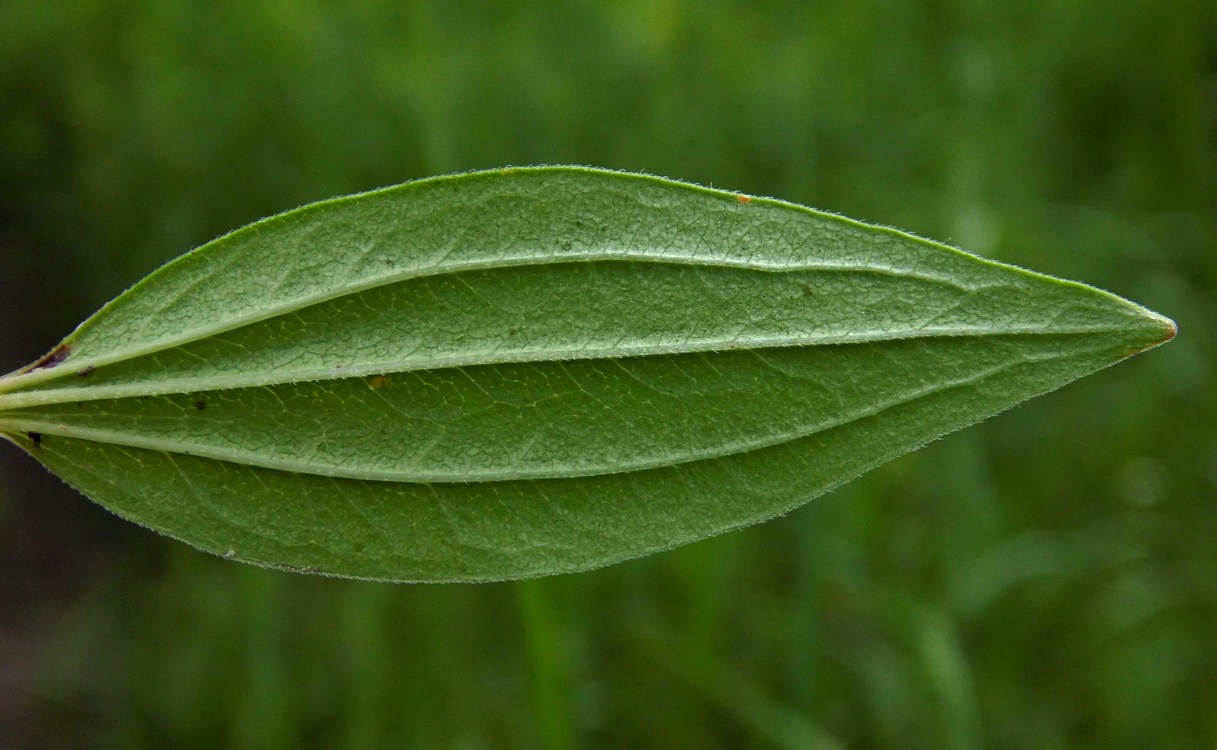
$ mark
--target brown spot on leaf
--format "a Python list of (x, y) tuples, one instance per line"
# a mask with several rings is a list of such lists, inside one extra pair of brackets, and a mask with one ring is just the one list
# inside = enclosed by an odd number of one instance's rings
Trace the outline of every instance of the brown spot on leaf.
[(43, 437), (41, 433), (34, 432), (30, 432), (26, 435), (35, 447), (41, 447)]
[(368, 383), (369, 387), (373, 390), (378, 390), (390, 384), (391, 382), (389, 377), (385, 375), (376, 375), (369, 380)]
[(742, 204), (746, 204), (750, 203), (752, 199), (749, 195), (738, 194), (735, 196), (738, 203)]
[(53, 367), (58, 365), (68, 358), (72, 351), (71, 347), (65, 344), (62, 344), (31, 365), (26, 369), (29, 371)]
[(207, 405), (205, 400), (200, 399), (194, 401), (193, 404), (197, 410), (202, 411), (206, 409)]
[(90, 365), (78, 371), (76, 374), (81, 377), (87, 377), (91, 375), (95, 372), (96, 368), (95, 366)]

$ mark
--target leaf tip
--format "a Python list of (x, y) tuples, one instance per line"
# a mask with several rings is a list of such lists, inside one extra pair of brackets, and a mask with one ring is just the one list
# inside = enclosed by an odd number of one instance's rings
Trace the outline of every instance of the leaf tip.
[(1150, 312), (1150, 315), (1157, 327), (1158, 338), (1149, 346), (1157, 346), (1170, 341), (1175, 338), (1178, 332), (1178, 327), (1175, 321), (1162, 315)]
[(1146, 310), (1149, 325), (1145, 328), (1145, 335), (1143, 339), (1129, 349), (1129, 356), (1154, 348), (1170, 341), (1175, 338), (1178, 332), (1178, 327), (1174, 320), (1153, 312)]
[(1178, 329), (1177, 325), (1173, 320), (1166, 318), (1162, 318), (1163, 322), (1165, 325), (1165, 332), (1163, 337), (1159, 343), (1165, 343), (1173, 339), (1177, 335)]

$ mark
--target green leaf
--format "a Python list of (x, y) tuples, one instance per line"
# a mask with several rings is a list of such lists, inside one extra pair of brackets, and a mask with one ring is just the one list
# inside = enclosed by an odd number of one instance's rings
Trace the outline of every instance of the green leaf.
[(1103, 291), (983, 260), (926, 240), (792, 205), (643, 176), (570, 167), (541, 167), (442, 177), (303, 207), (238, 230), (170, 263), (103, 308), (40, 362), (0, 380), (0, 431), (82, 492), (126, 518), (225, 557), (282, 568), (373, 579), (427, 581), (504, 579), (580, 570), (668, 548), (781, 514), (897, 455), (1173, 337), (1171, 321)]

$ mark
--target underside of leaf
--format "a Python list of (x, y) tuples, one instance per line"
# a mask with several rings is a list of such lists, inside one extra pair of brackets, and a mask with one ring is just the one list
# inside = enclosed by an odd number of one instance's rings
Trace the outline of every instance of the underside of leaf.
[(490, 580), (580, 570), (666, 548), (778, 515), (901, 453), (1171, 338), (1172, 322), (1108, 293), (980, 259), (918, 238), (769, 199), (755, 199), (644, 176), (577, 168), (505, 169), (429, 180), (303, 207), (227, 235), (167, 265), (104, 308), (40, 362), (0, 380), (0, 430), (81, 491), (124, 517), (221, 555), (275, 567), (387, 580)]

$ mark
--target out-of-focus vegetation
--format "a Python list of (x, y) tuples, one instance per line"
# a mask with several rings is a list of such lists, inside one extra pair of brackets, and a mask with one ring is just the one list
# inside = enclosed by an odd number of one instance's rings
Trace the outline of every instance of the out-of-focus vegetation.
[(0, 5), (0, 370), (11, 370), (41, 355), (77, 322), (161, 262), (247, 221), (311, 200), (439, 173), (509, 164), (578, 163), (637, 170), (792, 200), (944, 239), (981, 254), (1106, 287), (1177, 319), (1178, 341), (899, 460), (781, 520), (658, 556), (587, 574), (515, 584), (433, 587), (346, 582), (262, 571), (203, 555), (115, 519), (58, 483), (15, 449), (0, 451), (0, 746), (233, 748), (536, 747), (1005, 747), (1217, 747), (1217, 335), (1217, 7), (1208, 0), (1033, 2), (761, 2), (475, 3), (8, 0)]

